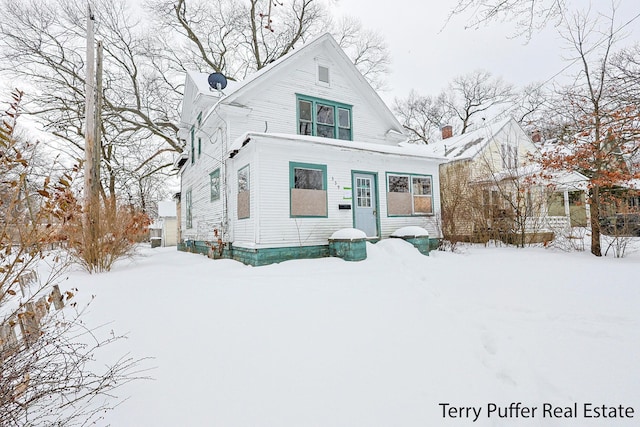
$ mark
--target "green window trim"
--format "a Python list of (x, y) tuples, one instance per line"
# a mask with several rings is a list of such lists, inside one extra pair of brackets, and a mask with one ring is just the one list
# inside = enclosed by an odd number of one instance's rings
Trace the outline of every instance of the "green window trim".
[(344, 140), (353, 140), (353, 127), (352, 106), (347, 104), (300, 94), (296, 94), (297, 128), (297, 134), (304, 135), (318, 136)]
[(202, 111), (200, 112), (199, 113), (197, 117), (197, 124), (198, 128), (200, 128), (202, 123), (202, 119), (203, 113)]
[[(296, 162), (289, 162), (289, 166), (290, 210), (290, 218), (324, 218), (328, 217), (328, 195), (327, 166), (322, 164), (316, 164)], [(317, 176), (309, 175), (307, 180), (301, 183), (302, 171), (321, 172), (321, 178), (319, 181)], [(306, 191), (309, 198), (304, 201), (298, 199), (298, 194), (299, 190)]]
[[(432, 175), (426, 174), (421, 174), (398, 172), (386, 172), (385, 176), (387, 196), (387, 217), (402, 217), (425, 216), (434, 216), (434, 211), (433, 179)], [(407, 185), (406, 191), (396, 192), (392, 192), (397, 194), (408, 193), (411, 197), (411, 214), (399, 214), (391, 213), (390, 210), (389, 195), (391, 187), (390, 180), (391, 177), (407, 179), (406, 185)], [(430, 198), (430, 205), (429, 212), (416, 211), (416, 198)], [(428, 194), (420, 194), (425, 189), (419, 187), (420, 183), (414, 181), (424, 179), (428, 179)], [(403, 185), (399, 183), (394, 183), (394, 185)], [(416, 183), (419, 186), (416, 188)]]
[(202, 141), (201, 137), (198, 137), (198, 158), (200, 158), (202, 150)]
[(219, 168), (210, 173), (210, 201), (212, 202), (220, 199), (220, 168)]

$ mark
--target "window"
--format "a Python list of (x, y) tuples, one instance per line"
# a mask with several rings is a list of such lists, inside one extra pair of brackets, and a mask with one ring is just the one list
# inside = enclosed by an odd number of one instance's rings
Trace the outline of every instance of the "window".
[(518, 167), (518, 147), (507, 144), (502, 144), (501, 147), (502, 166), (509, 169)]
[(194, 164), (195, 160), (195, 128), (193, 127), (192, 126), (190, 134), (191, 150), (191, 164)]
[(327, 85), (330, 83), (329, 67), (321, 65), (318, 65), (318, 81)]
[(247, 192), (248, 192), (250, 188), (249, 187), (250, 184), (249, 179), (249, 165), (247, 165), (239, 170), (238, 173), (238, 193)]
[(351, 106), (330, 101), (298, 95), (297, 99), (298, 107), (298, 133), (301, 135), (309, 135), (346, 140), (352, 140), (352, 117)]
[(292, 217), (327, 217), (327, 170), (326, 165), (311, 164), (290, 162), (290, 192), (291, 200), (290, 204)]
[(220, 199), (220, 170), (219, 168), (210, 173), (210, 201), (214, 201)]
[(200, 158), (202, 149), (202, 142), (200, 137), (198, 137), (198, 158)]
[(186, 201), (186, 227), (188, 228), (192, 228), (192, 192), (190, 188), (186, 193), (185, 197)]
[(432, 186), (432, 180), (431, 176), (406, 174), (387, 174), (387, 207), (389, 216), (405, 216), (433, 214)]
[(202, 117), (203, 113), (201, 112), (200, 111), (197, 117), (197, 122), (198, 128), (200, 128), (202, 123)]
[(365, 177), (356, 177), (356, 183), (355, 181), (356, 191), (356, 206), (359, 207), (368, 208), (372, 207), (372, 199), (371, 188), (372, 190), (371, 178)]
[(238, 219), (250, 218), (250, 172), (249, 165), (248, 165), (238, 170), (237, 179), (237, 185), (238, 189), (237, 196), (237, 211)]

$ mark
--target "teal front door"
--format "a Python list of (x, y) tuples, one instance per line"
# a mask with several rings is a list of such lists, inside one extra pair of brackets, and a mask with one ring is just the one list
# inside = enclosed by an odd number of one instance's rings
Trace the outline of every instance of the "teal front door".
[(368, 237), (378, 237), (377, 199), (376, 178), (375, 174), (359, 172), (353, 174), (353, 181), (354, 221), (354, 227), (365, 232)]

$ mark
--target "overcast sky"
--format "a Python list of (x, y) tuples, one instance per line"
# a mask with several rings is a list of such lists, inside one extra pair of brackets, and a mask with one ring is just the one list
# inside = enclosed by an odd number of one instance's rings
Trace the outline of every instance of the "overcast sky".
[[(384, 35), (392, 56), (391, 73), (388, 77), (388, 90), (380, 94), (389, 105), (394, 97), (406, 97), (412, 88), (424, 95), (435, 95), (445, 87), (452, 77), (479, 69), (485, 69), (509, 82), (521, 87), (529, 83), (546, 81), (570, 63), (562, 58), (573, 53), (562, 48), (567, 46), (558, 36), (557, 29), (550, 25), (543, 31), (535, 33), (527, 44), (524, 37), (513, 37), (516, 31), (512, 23), (493, 22), (478, 29), (465, 29), (469, 16), (456, 16), (444, 27), (449, 13), (456, 0), (425, 1), (409, 0), (337, 0), (335, 7), (336, 13), (357, 16), (367, 28), (376, 30)], [(619, 7), (616, 13), (618, 27), (640, 14), (640, 0), (618, 0)], [(587, 8), (591, 4), (592, 12), (599, 10), (609, 14), (611, 2), (607, 0), (568, 0), (572, 8)], [(618, 46), (628, 45), (640, 41), (640, 18), (636, 19), (624, 28), (629, 35)], [(561, 74), (560, 78), (569, 75), (578, 68), (574, 66)]]

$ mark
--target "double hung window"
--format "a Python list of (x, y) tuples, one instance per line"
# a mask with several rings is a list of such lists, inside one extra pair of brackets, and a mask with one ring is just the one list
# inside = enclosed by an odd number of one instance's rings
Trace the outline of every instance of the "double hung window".
[(351, 106), (331, 101), (298, 95), (297, 99), (298, 109), (298, 133), (302, 135), (307, 135), (346, 140), (352, 140), (352, 113)]

